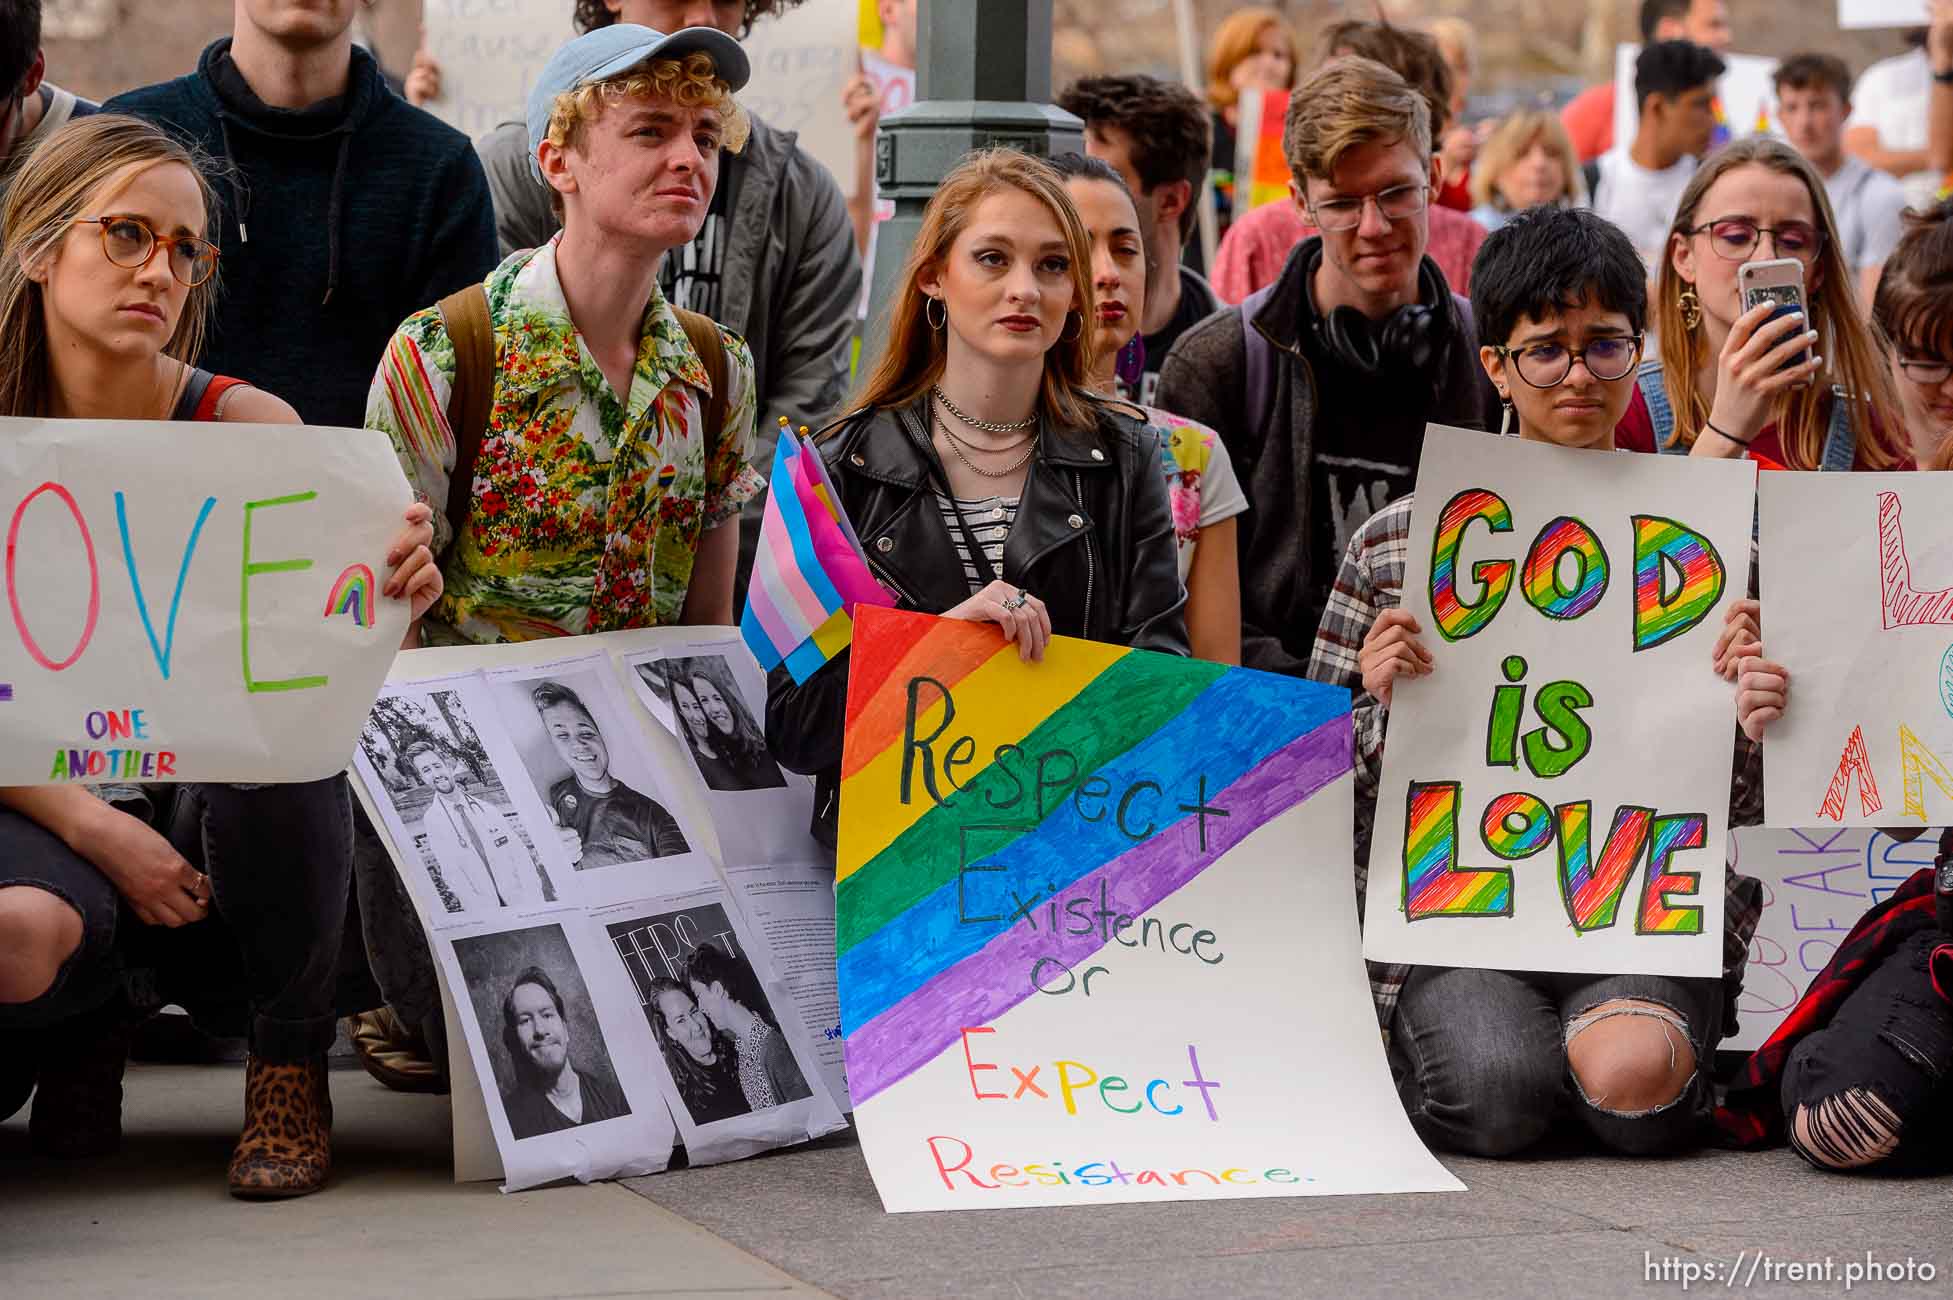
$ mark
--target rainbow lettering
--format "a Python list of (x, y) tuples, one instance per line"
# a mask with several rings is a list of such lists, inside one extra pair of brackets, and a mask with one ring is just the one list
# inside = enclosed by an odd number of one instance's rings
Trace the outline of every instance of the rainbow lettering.
[(1484, 589), (1477, 602), (1467, 603), (1458, 596), (1456, 566), (1464, 531), (1473, 520), (1483, 520), (1493, 534), (1512, 531), (1511, 509), (1495, 492), (1469, 488), (1456, 494), (1445, 506), (1435, 530), (1429, 594), (1434, 618), (1442, 637), (1452, 641), (1467, 639), (1491, 622), (1509, 592), (1514, 566), (1510, 560), (1487, 560), (1474, 563), (1471, 576)]
[[(1685, 633), (1703, 620), (1720, 600), (1725, 586), (1725, 567), (1709, 538), (1677, 522), (1662, 517), (1633, 515), (1635, 543), (1635, 590), (1634, 651), (1649, 650)], [(1676, 574), (1676, 586), (1669, 592), (1667, 574)]]
[(1457, 867), (1459, 782), (1416, 783), (1409, 785), (1403, 870), (1404, 874), (1403, 905), (1408, 921), (1444, 916), (1511, 916), (1513, 905), (1512, 872), (1503, 868), (1472, 870)]
[(1669, 864), (1676, 851), (1702, 847), (1705, 842), (1707, 818), (1703, 813), (1655, 817), (1650, 834), (1649, 862), (1637, 925), (1638, 934), (1667, 934), (1696, 935), (1702, 932), (1703, 923), (1701, 906), (1670, 906), (1667, 894), (1698, 895), (1701, 873), (1669, 871)]
[(1497, 856), (1508, 861), (1517, 861), (1541, 850), (1553, 838), (1554, 828), (1551, 812), (1543, 801), (1531, 794), (1512, 793), (1497, 796), (1487, 804), (1481, 821), (1481, 836), (1487, 848)]
[(1591, 802), (1582, 801), (1559, 806), (1559, 872), (1561, 893), (1569, 919), (1578, 933), (1611, 927), (1616, 921), (1619, 901), (1647, 843), (1653, 809), (1628, 805), (1619, 806), (1596, 864), (1591, 855)]
[(373, 627), (376, 612), (374, 605), (375, 581), (371, 567), (357, 562), (348, 566), (336, 579), (327, 598), (324, 615), (327, 618), (350, 613), (356, 625), (362, 627)]
[[(1551, 619), (1574, 620), (1595, 607), (1606, 593), (1610, 570), (1605, 552), (1591, 530), (1579, 520), (1564, 516), (1552, 520), (1541, 530), (1527, 556), (1521, 585), (1527, 602)], [(1562, 582), (1562, 560), (1570, 553), (1577, 561), (1577, 573), (1570, 587)]]

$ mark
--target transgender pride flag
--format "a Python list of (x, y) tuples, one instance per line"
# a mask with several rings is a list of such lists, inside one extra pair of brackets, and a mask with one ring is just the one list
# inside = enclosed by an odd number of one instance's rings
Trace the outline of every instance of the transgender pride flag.
[(895, 602), (872, 575), (816, 449), (795, 436), (782, 421), (762, 528), (741, 623), (742, 636), (763, 668), (769, 670), (783, 663), (800, 684), (852, 641), (852, 613), (857, 604), (887, 607)]

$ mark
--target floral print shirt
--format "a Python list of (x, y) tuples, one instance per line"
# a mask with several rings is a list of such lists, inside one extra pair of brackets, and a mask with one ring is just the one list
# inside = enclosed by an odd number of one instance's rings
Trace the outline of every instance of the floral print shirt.
[(500, 357), (491, 410), (474, 473), (472, 508), (458, 538), (445, 514), (456, 449), (446, 410), (456, 371), (455, 351), (437, 307), (409, 316), (392, 337), (368, 395), (366, 425), (389, 433), (412, 486), (435, 507), (435, 552), (441, 556), (445, 593), (430, 615), (430, 641), (443, 640), (447, 629), (470, 642), (516, 641), (678, 622), (703, 531), (736, 520), (742, 504), (762, 490), (763, 481), (751, 465), (755, 415), (754, 364), (745, 341), (725, 331), (727, 418), (708, 459), (703, 414), (710, 396), (708, 373), (662, 293), (655, 292), (646, 313), (629, 391), (621, 402), (573, 324), (556, 270), (556, 242), (509, 256), (484, 282)]
[(1158, 435), (1178, 553), (1179, 573), (1183, 584), (1189, 574), (1201, 527), (1217, 524), (1244, 512), (1249, 507), (1224, 445), (1212, 428), (1155, 407), (1141, 406), (1148, 421)]

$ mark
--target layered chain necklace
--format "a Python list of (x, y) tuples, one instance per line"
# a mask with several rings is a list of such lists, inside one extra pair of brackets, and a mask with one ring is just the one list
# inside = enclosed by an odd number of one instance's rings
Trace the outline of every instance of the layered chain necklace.
[[(1000, 479), (1009, 477), (1028, 463), (1035, 453), (1035, 434), (1027, 431), (1021, 438), (1002, 447), (989, 447), (962, 438), (943, 420), (940, 413), (934, 413), (934, 426), (942, 432), (953, 454), (971, 472), (985, 478)], [(962, 412), (939, 388), (934, 388), (932, 396), (957, 419), (972, 428), (994, 433), (1006, 433), (1030, 430), (1039, 419), (1035, 413), (1017, 422), (993, 422), (977, 420)], [(989, 470), (976, 465), (963, 449), (997, 455), (1027, 444), (1024, 454), (1001, 469)]]

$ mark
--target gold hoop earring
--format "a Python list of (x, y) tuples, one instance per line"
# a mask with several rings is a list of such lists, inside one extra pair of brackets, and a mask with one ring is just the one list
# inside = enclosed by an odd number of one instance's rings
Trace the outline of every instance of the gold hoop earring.
[(1082, 312), (1072, 311), (1067, 313), (1067, 318), (1076, 317), (1078, 327), (1076, 331), (1061, 336), (1062, 341), (1075, 341), (1082, 336), (1083, 328), (1083, 317)]
[[(934, 330), (940, 331), (946, 329), (947, 323), (947, 310), (946, 303), (929, 295), (925, 295), (924, 315), (927, 322)], [(931, 306), (941, 307), (941, 318), (939, 321), (930, 311)]]
[(1682, 315), (1682, 322), (1686, 331), (1693, 333), (1699, 328), (1702, 317), (1700, 301), (1693, 285), (1685, 283), (1678, 297), (1678, 302)]

